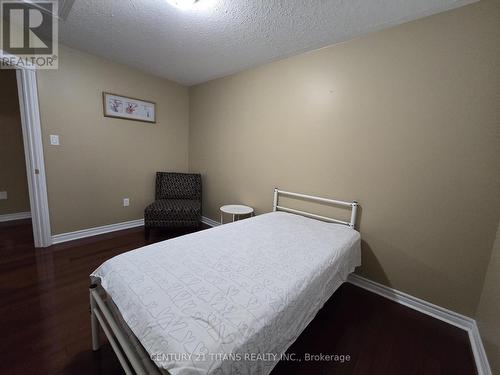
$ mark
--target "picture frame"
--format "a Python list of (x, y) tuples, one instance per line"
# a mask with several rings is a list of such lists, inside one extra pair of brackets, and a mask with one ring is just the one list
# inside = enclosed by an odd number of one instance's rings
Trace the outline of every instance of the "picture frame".
[(104, 117), (115, 118), (149, 123), (156, 124), (156, 103), (151, 101), (120, 95), (109, 92), (103, 92), (103, 111)]

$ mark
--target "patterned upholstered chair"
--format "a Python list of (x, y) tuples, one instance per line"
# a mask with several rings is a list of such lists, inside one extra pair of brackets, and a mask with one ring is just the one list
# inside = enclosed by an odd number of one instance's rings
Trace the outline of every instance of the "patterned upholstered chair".
[(163, 172), (157, 172), (156, 177), (156, 185), (155, 202), (146, 207), (144, 215), (145, 223), (145, 234), (147, 240), (149, 238), (151, 228), (167, 228), (171, 229), (182, 228), (196, 228), (201, 225), (202, 207), (202, 187), (200, 174), (194, 174)]

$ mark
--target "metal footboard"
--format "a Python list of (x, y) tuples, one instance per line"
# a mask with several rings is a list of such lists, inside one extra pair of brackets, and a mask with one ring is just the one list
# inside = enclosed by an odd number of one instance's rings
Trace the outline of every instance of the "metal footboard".
[(120, 327), (112, 313), (104, 301), (103, 301), (99, 292), (104, 290), (100, 286), (94, 284), (90, 286), (90, 306), (91, 320), (92, 342), (92, 351), (98, 351), (100, 347), (99, 327), (104, 332), (114, 351), (122, 367), (127, 375), (146, 375), (148, 373), (135, 349)]

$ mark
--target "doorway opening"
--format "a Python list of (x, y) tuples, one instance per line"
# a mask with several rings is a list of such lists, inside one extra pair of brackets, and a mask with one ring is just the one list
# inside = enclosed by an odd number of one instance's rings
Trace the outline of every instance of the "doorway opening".
[[(52, 244), (44, 163), (36, 75), (36, 70), (30, 67), (17, 70), (0, 70), (0, 80), (2, 88), (2, 99), (0, 109), (2, 119), (0, 123), (2, 138), (9, 136), (10, 143), (8, 148), (9, 156), (1, 154), (0, 189), (0, 205), (0, 221), (5, 222), (31, 218), (34, 247), (47, 247)], [(17, 173), (10, 173), (8, 178), (6, 172), (15, 168)], [(14, 129), (15, 124), (21, 128)], [(24, 169), (21, 168), (24, 161)], [(4, 103), (8, 103), (5, 107)]]
[(22, 240), (33, 243), (31, 236), (31, 211), (27, 178), (20, 110), (17, 92), (17, 79), (15, 70), (0, 70), (0, 79), (2, 90), (0, 90), (0, 201), (0, 230), (11, 232), (18, 231), (23, 226), (24, 237), (29, 237)]

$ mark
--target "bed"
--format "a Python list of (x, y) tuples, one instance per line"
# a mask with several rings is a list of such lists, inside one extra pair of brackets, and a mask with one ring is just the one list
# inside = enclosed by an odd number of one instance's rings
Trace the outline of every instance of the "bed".
[[(360, 235), (355, 229), (357, 203), (339, 201), (283, 191), (275, 189), (273, 212), (154, 244), (119, 255), (107, 261), (91, 274), (90, 295), (93, 351), (99, 349), (99, 329), (103, 330), (127, 374), (268, 374), (335, 291), (360, 264)], [(280, 194), (351, 208), (351, 220), (347, 222), (285, 207), (279, 205)]]

